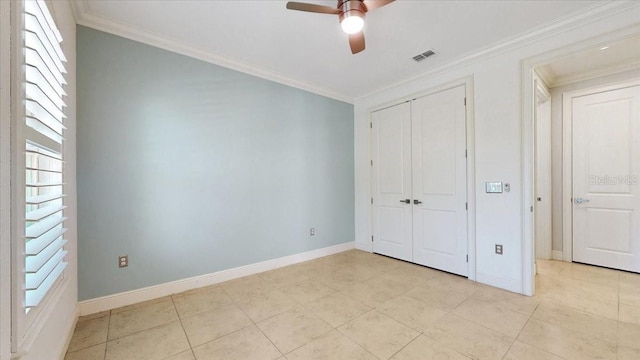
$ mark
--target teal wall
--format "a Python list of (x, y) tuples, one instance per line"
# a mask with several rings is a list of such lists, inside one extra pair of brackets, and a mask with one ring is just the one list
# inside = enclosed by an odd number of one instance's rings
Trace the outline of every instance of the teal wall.
[[(84, 300), (227, 269), (347, 242), (354, 241), (354, 162), (353, 105), (345, 103), (91, 29), (79, 26), (77, 30), (77, 130), (79, 300)], [(117, 268), (117, 256), (129, 255), (129, 268)], [(309, 227), (316, 227), (316, 236), (309, 236)]]

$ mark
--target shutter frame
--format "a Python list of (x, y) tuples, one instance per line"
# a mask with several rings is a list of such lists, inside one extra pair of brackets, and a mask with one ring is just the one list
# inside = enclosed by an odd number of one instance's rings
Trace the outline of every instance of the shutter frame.
[(24, 180), (24, 278), (24, 303), (25, 313), (38, 306), (63, 276), (67, 264), (64, 234), (67, 229), (63, 226), (66, 220), (65, 213), (64, 173), (65, 169), (63, 156), (65, 123), (65, 66), (66, 60), (61, 46), (62, 38), (45, 3), (41, 0), (24, 0), (24, 78), (22, 84), (24, 100), (23, 140), (25, 145)]

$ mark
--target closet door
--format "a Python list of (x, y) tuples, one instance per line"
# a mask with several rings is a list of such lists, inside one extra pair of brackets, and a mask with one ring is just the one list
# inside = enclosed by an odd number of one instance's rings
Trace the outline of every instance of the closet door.
[(372, 113), (372, 167), (373, 247), (374, 252), (381, 254), (408, 261), (412, 261), (412, 222), (411, 185), (411, 119), (409, 103), (404, 103)]
[(413, 262), (464, 276), (468, 276), (467, 257), (466, 171), (466, 134), (465, 87), (461, 86), (417, 99), (411, 103), (412, 125), (412, 135), (413, 209)]

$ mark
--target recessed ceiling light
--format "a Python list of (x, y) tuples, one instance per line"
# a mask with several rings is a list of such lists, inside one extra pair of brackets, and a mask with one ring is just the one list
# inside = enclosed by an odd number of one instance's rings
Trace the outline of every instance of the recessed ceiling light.
[(609, 49), (609, 46), (604, 46), (599, 49), (599, 50), (603, 51), (604, 50)]

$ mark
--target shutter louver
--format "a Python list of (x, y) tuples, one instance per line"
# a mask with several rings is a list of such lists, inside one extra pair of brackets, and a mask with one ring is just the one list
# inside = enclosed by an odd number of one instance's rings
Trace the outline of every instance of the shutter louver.
[(25, 197), (25, 303), (26, 311), (38, 305), (61, 276), (66, 266), (65, 257), (67, 253), (64, 247), (67, 241), (62, 237), (66, 231), (64, 227), (64, 183), (63, 138), (65, 114), (64, 91), (65, 58), (60, 45), (62, 38), (44, 2), (40, 0), (26, 0), (25, 5), (25, 132)]

